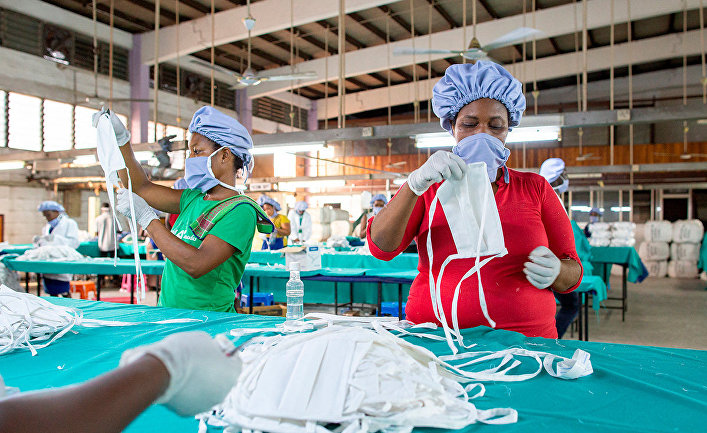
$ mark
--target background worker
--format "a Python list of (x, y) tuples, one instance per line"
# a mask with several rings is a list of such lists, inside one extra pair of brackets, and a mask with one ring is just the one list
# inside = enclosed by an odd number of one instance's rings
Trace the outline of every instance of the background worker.
[(277, 201), (270, 197), (263, 194), (259, 199), (258, 202), (274, 226), (275, 230), (270, 234), (263, 238), (262, 250), (278, 250), (287, 246), (287, 238), (291, 233), (290, 220), (283, 214), (277, 213), (281, 210), (281, 206)]
[(312, 220), (310, 215), (306, 211), (308, 205), (306, 201), (298, 201), (288, 215), (288, 219), (290, 220), (291, 232), (289, 239), (290, 244), (303, 244), (310, 240), (312, 233)]
[[(55, 201), (44, 201), (38, 206), (38, 211), (41, 212), (47, 221), (47, 224), (43, 227), (41, 235), (34, 237), (33, 242), (36, 246), (55, 245), (63, 245), (75, 249), (80, 245), (78, 234), (78, 224), (66, 214), (64, 207)], [(43, 274), (44, 290), (50, 295), (55, 296), (59, 295), (66, 296), (70, 296), (70, 282), (73, 278), (73, 274)]]

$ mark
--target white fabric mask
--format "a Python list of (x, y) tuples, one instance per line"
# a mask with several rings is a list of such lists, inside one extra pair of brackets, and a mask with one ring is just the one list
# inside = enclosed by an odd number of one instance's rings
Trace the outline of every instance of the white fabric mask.
[[(487, 175), (486, 162), (470, 163), (464, 177), (460, 180), (446, 180), (440, 187), (429, 208), (427, 247), (430, 271), (429, 276), (430, 293), (434, 312), (443, 327), (450, 348), (454, 354), (458, 351), (452, 340), (452, 335), (461, 346), (465, 347), (458, 323), (458, 298), (462, 281), (477, 273), (479, 296), (481, 309), (490, 326), (495, 328), (495, 323), (489, 315), (481, 281), (480, 269), (493, 258), (507, 255), (501, 224), (492, 189)], [(436, 280), (432, 272), (434, 254), (432, 246), (432, 222), (438, 203), (442, 208), (452, 234), (457, 252), (447, 257), (443, 263)], [(449, 328), (442, 305), (441, 284), (445, 268), (454, 259), (467, 259), (476, 258), (475, 264), (461, 279), (455, 289), (452, 305), (452, 320), (453, 330)], [(481, 261), (481, 256), (490, 256)]]
[[(97, 155), (105, 176), (106, 186), (114, 222), (119, 230), (123, 231), (115, 214), (114, 191), (119, 182), (119, 178), (117, 172), (122, 169), (126, 169), (125, 163), (116, 140), (115, 133), (107, 112), (102, 115), (100, 115), (94, 125), (97, 129)], [(129, 220), (129, 227), (132, 234), (132, 239), (138, 286), (138, 294), (137, 299), (139, 304), (141, 299), (144, 300), (146, 295), (145, 280), (140, 263), (137, 225), (135, 217), (134, 203), (132, 199), (132, 186), (128, 170), (128, 183), (127, 188), (130, 193), (130, 203), (131, 217)], [(117, 236), (114, 242), (114, 260), (117, 265)]]

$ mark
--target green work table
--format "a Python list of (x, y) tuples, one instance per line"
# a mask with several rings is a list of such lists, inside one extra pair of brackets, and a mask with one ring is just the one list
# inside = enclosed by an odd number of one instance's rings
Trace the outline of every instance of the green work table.
[[(91, 257), (100, 257), (100, 252), (97, 241), (89, 241), (85, 242), (82, 242), (76, 250), (83, 255)], [(118, 256), (133, 256), (134, 249), (132, 243), (128, 243), (118, 242)], [(145, 255), (146, 253), (144, 242), (139, 242), (139, 254)]]
[[(416, 269), (418, 265), (418, 255), (413, 253), (404, 253), (397, 256), (390, 261), (385, 261), (377, 259), (369, 254), (360, 254), (352, 252), (322, 252), (322, 268), (383, 268), (406, 269)], [(249, 262), (261, 264), (285, 264), (285, 259), (282, 252), (274, 251), (253, 251), (251, 255)]]
[(601, 277), (604, 281), (608, 289), (610, 289), (609, 283), (612, 265), (615, 264), (622, 266), (623, 270), (622, 277), (622, 292), (621, 297), (608, 297), (607, 299), (621, 301), (621, 306), (608, 306), (605, 308), (622, 309), (622, 321), (625, 321), (625, 314), (627, 310), (627, 281), (634, 283), (640, 283), (648, 276), (648, 272), (640, 258), (634, 247), (591, 247), (591, 262), (594, 268), (593, 273)]
[[(535, 431), (586, 433), (614, 433), (631, 431), (652, 432), (664, 431), (687, 432), (703, 431), (707, 406), (707, 368), (707, 351), (702, 351), (536, 338), (526, 338), (518, 333), (480, 327), (463, 330), (464, 338), (477, 344), (472, 350), (500, 350), (511, 346), (571, 357), (576, 348), (590, 352), (594, 371), (593, 375), (575, 380), (554, 379), (544, 372), (525, 382), (486, 383), (486, 396), (472, 401), (480, 409), (511, 407), (519, 412), (517, 424), (499, 425), (474, 424), (461, 431), (472, 433), (510, 433)], [(173, 332), (201, 330), (213, 335), (237, 328), (271, 328), (283, 318), (187, 310), (53, 298), (48, 298), (52, 303), (80, 308), (86, 318), (128, 321), (153, 321), (178, 318), (196, 318), (204, 322), (163, 325), (141, 325), (128, 327), (74, 328), (78, 333), (69, 333), (41, 350), (33, 357), (29, 351), (16, 351), (0, 356), (0, 373), (8, 386), (19, 387), (22, 392), (59, 387), (83, 382), (117, 367), (121, 354), (128, 349), (160, 340)], [(192, 417), (181, 417), (161, 406), (153, 405), (124, 430), (130, 433), (173, 432), (197, 433), (199, 423)], [(407, 341), (423, 346), (439, 355), (450, 354), (446, 342), (407, 337)], [(524, 371), (532, 369), (534, 361), (524, 358), (520, 368)], [(442, 433), (442, 430), (426, 428), (414, 432)]]
[(0, 248), (0, 254), (4, 255), (5, 254), (14, 254), (21, 255), (30, 249), (34, 248), (34, 244), (10, 244)]

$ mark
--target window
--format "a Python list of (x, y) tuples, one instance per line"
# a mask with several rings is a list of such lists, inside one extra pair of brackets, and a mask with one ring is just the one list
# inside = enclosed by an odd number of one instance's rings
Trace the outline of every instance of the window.
[(36, 97), (10, 92), (8, 99), (9, 125), (8, 126), (8, 147), (27, 150), (41, 151), (41, 110), (42, 100)]
[(182, 141), (186, 139), (186, 130), (182, 128), (176, 126), (170, 125), (166, 125), (166, 135), (175, 135), (177, 136), (173, 139), (176, 141)]
[(290, 177), (296, 177), (296, 167), (297, 159), (295, 155), (290, 153), (282, 152), (276, 152), (274, 155), (274, 177), (281, 177), (285, 178)]
[(77, 149), (96, 148), (96, 130), (92, 124), (92, 115), (99, 110), (81, 106), (76, 106), (74, 119), (75, 123), (75, 146)]
[(67, 150), (72, 148), (73, 109), (72, 105), (49, 100), (44, 100), (44, 126), (43, 130), (44, 140), (44, 151), (54, 151)]
[(7, 93), (4, 91), (0, 91), (0, 147), (7, 147), (7, 130), (6, 126), (7, 100)]
[[(148, 121), (148, 143), (155, 143), (155, 123), (152, 121)], [(161, 123), (157, 123), (157, 141), (165, 136), (165, 125)]]

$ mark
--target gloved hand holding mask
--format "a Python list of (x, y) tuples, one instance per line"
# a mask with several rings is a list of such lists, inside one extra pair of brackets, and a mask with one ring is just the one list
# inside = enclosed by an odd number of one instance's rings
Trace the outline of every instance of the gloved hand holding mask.
[(407, 181), (408, 185), (412, 192), (419, 196), (423, 194), (431, 185), (446, 179), (461, 180), (467, 169), (467, 165), (462, 158), (450, 152), (444, 151), (438, 151), (431, 156), (423, 165), (411, 173)]
[(94, 128), (97, 127), (98, 120), (103, 113), (108, 113), (115, 135), (118, 146), (122, 146), (130, 141), (131, 135), (125, 126), (113, 111), (107, 109), (103, 107), (100, 111), (93, 114), (92, 119), (93, 124)]
[(544, 246), (539, 246), (532, 251), (529, 256), (530, 261), (525, 263), (523, 271), (526, 275), (527, 280), (534, 286), (539, 289), (544, 289), (552, 285), (559, 275), (561, 267), (561, 262), (550, 249)]
[(143, 198), (134, 193), (130, 193), (127, 189), (122, 188), (118, 190), (116, 209), (129, 220), (131, 217), (130, 200), (131, 194), (134, 202), (135, 218), (136, 222), (145, 230), (152, 220), (158, 219), (156, 214)]
[(126, 365), (147, 354), (154, 356), (162, 362), (169, 373), (170, 379), (166, 391), (155, 403), (163, 404), (181, 416), (191, 416), (209, 409), (223, 400), (234, 385), (240, 374), (242, 363), (238, 356), (229, 357), (225, 355), (219, 344), (205, 332), (196, 331), (173, 334), (156, 343), (128, 350), (121, 357), (120, 366)]

